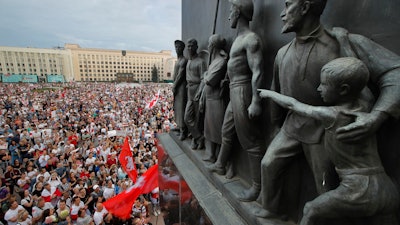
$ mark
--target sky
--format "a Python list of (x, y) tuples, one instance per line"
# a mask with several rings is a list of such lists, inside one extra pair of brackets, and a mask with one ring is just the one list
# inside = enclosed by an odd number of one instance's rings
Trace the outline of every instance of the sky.
[(94, 48), (158, 52), (162, 50), (174, 50), (174, 40), (181, 38), (181, 0), (0, 0), (0, 13), (1, 17), (0, 28), (0, 46), (47, 48), (63, 47), (65, 43), (79, 44), (83, 48)]

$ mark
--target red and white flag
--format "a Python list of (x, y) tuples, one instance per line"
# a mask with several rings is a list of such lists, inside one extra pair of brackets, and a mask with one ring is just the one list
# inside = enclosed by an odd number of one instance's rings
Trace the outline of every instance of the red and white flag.
[[(189, 202), (192, 197), (192, 192), (185, 180), (181, 180), (178, 176), (174, 177), (178, 179), (174, 179), (173, 177), (169, 177), (161, 175), (160, 177), (159, 184), (161, 189), (164, 190), (166, 189), (173, 190), (178, 193), (180, 193), (180, 200), (182, 204)], [(155, 139), (155, 144), (157, 147), (158, 158), (159, 162), (160, 162), (164, 161), (167, 156), (163, 147), (158, 141), (158, 139)]]
[(114, 216), (124, 219), (129, 219), (132, 209), (132, 207), (136, 199), (142, 194), (149, 193), (158, 186), (158, 165), (155, 165), (150, 168), (140, 177), (135, 184), (127, 190), (109, 199), (103, 203), (104, 207)]
[(62, 195), (61, 191), (57, 188), (55, 187), (51, 187), (51, 189), (49, 192), (47, 189), (43, 189), (42, 194), (41, 192), (41, 196), (45, 201), (46, 202), (51, 202), (52, 198), (52, 197), (56, 196), (58, 197), (62, 196)]
[(185, 180), (182, 180), (178, 177), (172, 177), (160, 176), (160, 188), (163, 190), (167, 189), (169, 190), (173, 190), (178, 193), (180, 193), (179, 197), (182, 204), (189, 202), (192, 197), (192, 192)]
[(119, 160), (121, 164), (121, 165), (130, 178), (134, 183), (136, 182), (138, 173), (135, 167), (134, 159), (133, 157), (129, 143), (128, 137), (126, 137), (119, 156)]
[(146, 109), (151, 109), (155, 106), (158, 101), (160, 93), (160, 90), (158, 90), (157, 94), (153, 97), (151, 101), (146, 104)]

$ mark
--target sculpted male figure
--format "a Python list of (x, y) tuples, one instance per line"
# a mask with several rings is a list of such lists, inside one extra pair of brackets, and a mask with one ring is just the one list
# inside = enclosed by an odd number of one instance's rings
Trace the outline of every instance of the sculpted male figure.
[(184, 121), (185, 110), (187, 102), (187, 93), (186, 70), (187, 60), (184, 56), (183, 53), (185, 46), (184, 42), (180, 41), (181, 40), (176, 40), (174, 44), (175, 44), (175, 48), (177, 55), (178, 60), (177, 61), (174, 68), (174, 81), (172, 89), (174, 96), (174, 118), (176, 123), (179, 128), (180, 133), (179, 139), (184, 140), (187, 136), (187, 127)]
[(248, 154), (248, 161), (249, 172), (252, 179), (252, 186), (239, 195), (239, 199), (243, 201), (255, 201), (259, 194), (261, 177), (260, 170), (260, 164), (265, 144), (262, 128), (262, 112), (261, 99), (257, 93), (257, 88), (262, 87), (264, 83), (263, 59), (261, 41), (258, 35), (251, 31), (249, 27), (249, 23), (252, 19), (253, 13), (253, 2), (250, 0), (230, 0), (231, 6), (231, 11), (229, 19), (232, 27), (238, 29), (238, 35), (232, 45), (227, 69), (230, 82), (230, 100), (225, 113), (222, 131), (222, 142), (221, 149), (216, 163), (209, 167), (209, 170), (219, 173), (225, 173), (225, 168), (230, 152), (234, 138), (237, 136), (241, 146)]
[(207, 69), (207, 64), (205, 60), (198, 56), (197, 51), (198, 47), (196, 39), (190, 39), (187, 43), (189, 58), (186, 69), (186, 73), (187, 89), (188, 100), (185, 111), (185, 122), (192, 136), (191, 149), (200, 149), (204, 148), (204, 143), (203, 130), (204, 122), (202, 116), (199, 111), (199, 99), (201, 94), (202, 88), (202, 82), (204, 73)]
[[(370, 73), (370, 78), (369, 82), (371, 90), (380, 90), (375, 93), (376, 101), (370, 112), (354, 112), (355, 122), (349, 124), (336, 130), (338, 140), (344, 142), (356, 141), (361, 140), (376, 132), (383, 122), (390, 117), (399, 117), (400, 113), (400, 58), (396, 55), (361, 35), (349, 34), (342, 28), (338, 28), (328, 31), (320, 24), (320, 17), (325, 7), (327, 0), (285, 0), (285, 7), (281, 15), (284, 25), (282, 29), (283, 33), (296, 32), (296, 38), (278, 51), (275, 61), (273, 82), (271, 89), (310, 105), (325, 105), (318, 93), (317, 88), (320, 81), (319, 74), (323, 65), (336, 58), (343, 56), (355, 56), (363, 61), (367, 66)], [(272, 120), (278, 132), (272, 141), (262, 161), (262, 189), (261, 202), (265, 209), (255, 213), (259, 216), (266, 217), (276, 216), (278, 212), (283, 182), (282, 174), (290, 163), (300, 154), (304, 153), (313, 173), (318, 193), (322, 193), (332, 189), (335, 182), (330, 179), (333, 167), (327, 156), (323, 143), (324, 129), (320, 122), (312, 118), (307, 118), (289, 109), (287, 115), (274, 110)], [(285, 118), (283, 125), (279, 131), (280, 121)]]

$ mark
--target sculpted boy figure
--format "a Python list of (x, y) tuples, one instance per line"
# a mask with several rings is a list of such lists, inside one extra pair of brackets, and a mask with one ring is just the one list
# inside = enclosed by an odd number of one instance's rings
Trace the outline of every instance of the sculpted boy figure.
[[(325, 7), (327, 0), (285, 0), (285, 7), (281, 15), (284, 25), (282, 29), (283, 33), (295, 32), (296, 38), (278, 51), (275, 61), (274, 70), (274, 75), (271, 89), (310, 105), (325, 105), (317, 91), (320, 80), (319, 74), (323, 65), (336, 58), (343, 56), (355, 56), (363, 61), (367, 66), (370, 73), (369, 83), (371, 90), (380, 90), (373, 93), (377, 100), (370, 112), (357, 112), (355, 122), (349, 124), (336, 130), (338, 140), (345, 142), (358, 141), (376, 132), (383, 122), (390, 117), (398, 117), (400, 113), (400, 60), (398, 56), (361, 35), (349, 34), (342, 28), (338, 28), (328, 31), (320, 23), (320, 17)], [(320, 121), (302, 115), (291, 110), (284, 114), (276, 109), (272, 114), (272, 121), (277, 132), (269, 147), (262, 161), (262, 191), (261, 200), (264, 210), (255, 213), (259, 217), (274, 217), (278, 213), (283, 182), (282, 174), (298, 154), (304, 154), (312, 171), (318, 193), (323, 193), (331, 189), (336, 182), (329, 179), (334, 172), (332, 164), (327, 156), (323, 143), (324, 129)], [(284, 117), (284, 123), (280, 124)]]
[(373, 103), (361, 99), (361, 92), (368, 82), (369, 76), (368, 70), (364, 63), (358, 59), (351, 57), (335, 59), (324, 66), (321, 72), (321, 82), (318, 88), (323, 101), (330, 106), (313, 106), (302, 103), (293, 98), (269, 90), (261, 90), (260, 96), (264, 98), (270, 98), (281, 106), (299, 114), (320, 121), (325, 129), (324, 142), (325, 150), (334, 165), (340, 179), (340, 185), (335, 189), (322, 194), (305, 205), (303, 217), (299, 225), (314, 225), (316, 219), (321, 218), (364, 217), (378, 214), (386, 216), (379, 224), (395, 224), (390, 221), (398, 207), (399, 197), (398, 192), (394, 184), (384, 171), (378, 152), (375, 134), (354, 143), (347, 143), (337, 140), (336, 129), (352, 122), (354, 118), (351, 112), (369, 112)]
[(198, 45), (196, 39), (190, 39), (187, 43), (189, 58), (186, 68), (186, 72), (187, 90), (188, 100), (185, 111), (185, 122), (192, 137), (191, 149), (200, 149), (204, 148), (204, 142), (203, 131), (204, 121), (202, 116), (199, 111), (199, 98), (203, 89), (202, 84), (204, 73), (207, 69), (207, 65), (206, 61), (199, 57), (197, 53)]
[(187, 128), (184, 119), (185, 110), (187, 102), (187, 92), (186, 85), (187, 87), (186, 76), (186, 70), (187, 60), (184, 56), (183, 53), (185, 46), (184, 42), (180, 41), (181, 40), (176, 40), (174, 44), (175, 44), (175, 48), (177, 55), (178, 60), (177, 61), (174, 68), (174, 82), (172, 88), (174, 96), (174, 118), (176, 122), (180, 132), (179, 137), (180, 140), (184, 140), (187, 136)]
[(258, 35), (251, 31), (249, 27), (249, 23), (252, 19), (253, 13), (253, 2), (250, 0), (230, 0), (231, 6), (231, 11), (229, 19), (232, 27), (238, 29), (238, 35), (232, 45), (227, 69), (230, 82), (230, 100), (225, 113), (222, 131), (222, 143), (220, 152), (216, 163), (210, 166), (209, 170), (221, 174), (225, 174), (225, 167), (231, 151), (233, 140), (237, 136), (241, 146), (248, 154), (248, 167), (252, 182), (251, 188), (246, 190), (240, 194), (239, 199), (243, 201), (253, 201), (258, 197), (260, 190), (260, 164), (263, 152), (265, 138), (262, 131), (262, 111), (261, 100), (257, 93), (257, 89), (263, 86), (264, 78), (262, 50), (261, 40)]

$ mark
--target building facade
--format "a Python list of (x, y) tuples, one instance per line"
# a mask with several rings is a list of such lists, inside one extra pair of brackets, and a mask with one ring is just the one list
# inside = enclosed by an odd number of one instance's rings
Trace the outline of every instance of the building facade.
[[(0, 75), (2, 82), (65, 82), (73, 81), (92, 82), (96, 81), (105, 82), (150, 82), (152, 79), (152, 70), (155, 65), (159, 75), (159, 81), (168, 81), (172, 80), (172, 72), (176, 61), (176, 57), (172, 56), (171, 51), (164, 50), (159, 52), (140, 52), (134, 51), (82, 48), (76, 44), (65, 44), (64, 48), (51, 49), (35, 48), (25, 48), (0, 46)], [(122, 74), (123, 79), (120, 79)]]
[(0, 73), (3, 82), (47, 82), (66, 81), (73, 80), (72, 58), (69, 50), (61, 49), (48, 49), (30, 48), (8, 47), (0, 46)]
[[(75, 81), (107, 81), (124, 81), (147, 82), (151, 82), (152, 69), (154, 65), (157, 69), (160, 77), (159, 81), (168, 80), (172, 80), (172, 76), (173, 68), (176, 58), (172, 56), (171, 51), (167, 51), (163, 50), (158, 53), (150, 52), (143, 52), (119, 50), (109, 50), (101, 49), (81, 48), (76, 44), (66, 44), (65, 49), (70, 51), (72, 56), (72, 61), (75, 77)], [(120, 80), (123, 74), (124, 79)]]

